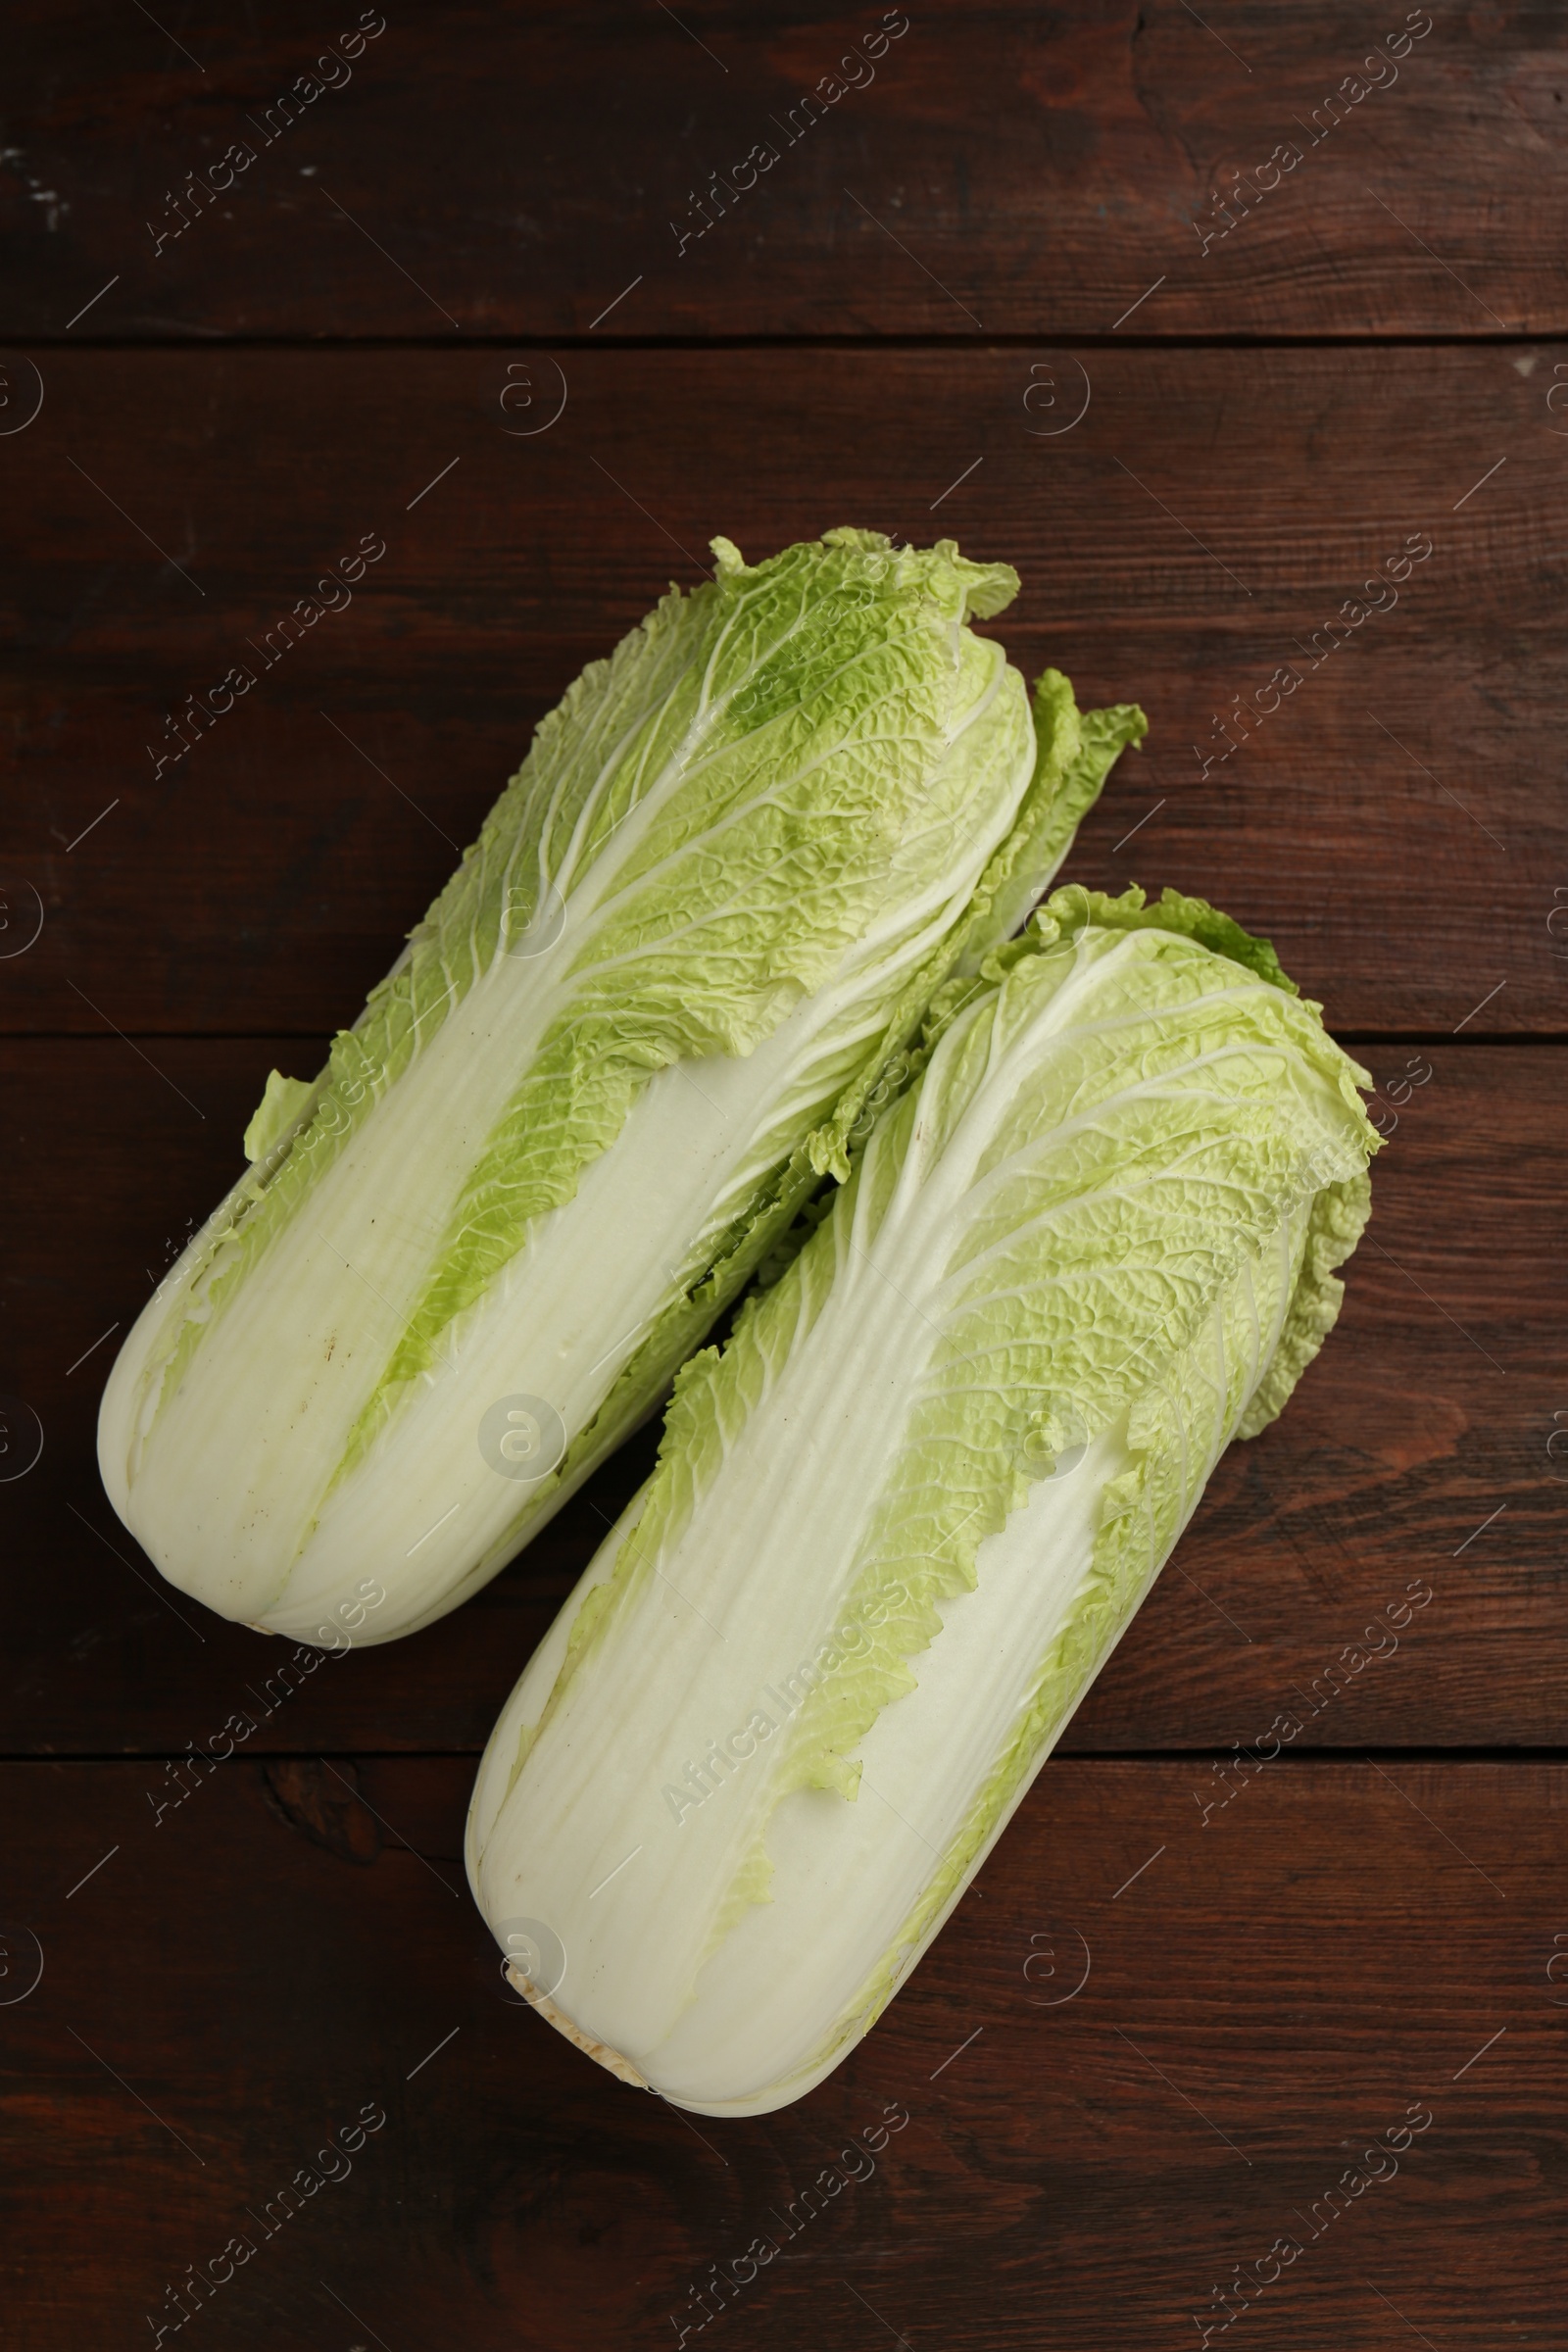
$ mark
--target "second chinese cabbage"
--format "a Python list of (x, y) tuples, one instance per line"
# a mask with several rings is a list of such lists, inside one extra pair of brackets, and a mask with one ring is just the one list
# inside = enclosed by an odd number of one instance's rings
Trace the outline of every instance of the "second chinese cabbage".
[(1061, 889), (1026, 934), (938, 1000), (920, 1081), (882, 1112), (848, 1183), (777, 1283), (746, 1305), (725, 1348), (696, 1356), (677, 1381), (657, 1470), (609, 1537), (514, 1690), (485, 1752), (468, 1823), (469, 1880), (524, 1995), (601, 2064), (702, 2113), (762, 2113), (808, 2091), (871, 2025), (958, 1899), (1174, 1545), (1223, 1447), (1276, 1415), (1336, 1316), (1340, 1264), (1366, 1220), (1372, 1133), (1356, 1089), (1366, 1082), (1258, 942), (1198, 900), (1109, 898)]

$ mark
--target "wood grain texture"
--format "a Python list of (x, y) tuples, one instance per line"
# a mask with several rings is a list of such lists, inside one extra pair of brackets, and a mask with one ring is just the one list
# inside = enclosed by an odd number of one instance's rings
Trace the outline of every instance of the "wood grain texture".
[[(0, 687), (15, 788), (0, 814), (0, 880), (44, 928), (28, 951), (0, 964), (0, 1022), (18, 1029), (324, 1031), (351, 1020), (567, 682), (643, 615), (672, 576), (695, 582), (718, 531), (756, 557), (848, 518), (1016, 564), (1023, 589), (995, 626), (1028, 673), (1056, 662), (1088, 700), (1142, 699), (1150, 745), (1119, 768), (1070, 869), (1100, 884), (1196, 889), (1277, 940), (1285, 963), (1339, 1026), (1365, 1033), (1563, 1033), (1568, 1014), (1568, 801), (1560, 787), (1567, 445), (1546, 403), (1557, 363), (1496, 351), (1334, 351), (1090, 354), (1056, 362), (1052, 410), (1027, 353), (566, 353), (566, 413), (534, 439), (508, 438), (498, 354), (74, 353), (51, 361), (45, 411), (0, 457), (27, 572), (7, 578), (2, 611), (19, 649)], [(347, 604), (291, 644), (275, 626), (366, 535), (387, 542)], [(206, 723), (188, 714), (241, 662), (256, 681)], [(1093, 398), (1076, 426), (1032, 438), (1066, 408), (1086, 365)], [(1427, 560), (1362, 593), (1412, 535), (1432, 542)], [(184, 710), (195, 742), (177, 760), (166, 720)]]
[[(1172, 0), (1038, 9), (1024, 0), (929, 0), (908, 12), (769, 5), (396, 7), (357, 59), (315, 63), (362, 14), (284, 0), (259, 24), (201, 7), (161, 22), (127, 9), (67, 43), (58, 14), (34, 1), (14, 11), (4, 209), (11, 331), (18, 336), (375, 335), (1103, 334), (1116, 327), (1152, 336), (1556, 332), (1568, 325), (1562, 256), (1564, 22), (1541, 0), (1469, 12), (1223, 0), (1198, 13)], [(876, 28), (889, 17), (909, 28), (875, 56)]]
[[(1568, 1361), (1560, 1309), (1568, 1111), (1556, 1048), (1449, 1045), (1367, 1049), (1389, 1140), (1374, 1168), (1375, 1219), (1348, 1272), (1343, 1321), (1276, 1427), (1223, 1458), (1189, 1535), (1068, 1736), (1079, 1750), (1252, 1745), (1284, 1709), (1301, 1719), (1301, 1744), (1536, 1745), (1562, 1741), (1568, 1647), (1560, 1537), (1568, 1468), (1561, 1438)], [(5, 1295), (0, 1385), (33, 1406), (46, 1435), (37, 1467), (0, 1491), (7, 1555), (18, 1563), (0, 1604), (9, 1688), (6, 1740), (13, 1752), (176, 1751), (216, 1728), (292, 1655), (165, 1587), (116, 1519), (99, 1488), (93, 1446), (97, 1398), (119, 1341), (175, 1247), (240, 1169), (237, 1140), (274, 1058), (301, 1075), (316, 1065), (295, 1041), (68, 1040), (6, 1043), (0, 1076), (16, 1121), (3, 1143), (30, 1253)], [(456, 1614), (412, 1639), (328, 1662), (267, 1720), (267, 1743), (284, 1748), (478, 1748), (524, 1659), (652, 1459), (652, 1429), (607, 1466), (503, 1577)], [(1386, 1655), (1348, 1667), (1362, 1634), (1415, 1583), (1433, 1594)]]
[[(1391, 2352), (1409, 2332), (1454, 2352), (1561, 2343), (1564, 2066), (1561, 1765), (1282, 1763), (1201, 1828), (1186, 1763), (1062, 1761), (1048, 1767), (962, 1909), (868, 2039), (807, 2100), (745, 2124), (693, 2118), (616, 2084), (508, 1995), (458, 1860), (469, 1772), (460, 1761), (341, 1759), (314, 1767), (340, 1815), (364, 1814), (359, 1850), (338, 1853), (280, 1815), (256, 1763), (225, 1763), (155, 1822), (166, 1785), (148, 1766), (8, 1765), (0, 1792), (12, 1836), (5, 1984), (23, 1985), (42, 1946), (42, 1982), (4, 2011), (8, 2342), (22, 2352), (150, 2339), (147, 2316), (200, 2310), (174, 2341), (231, 2346), (622, 2352), (716, 2315), (688, 2342), (862, 2352), (886, 2338), (1039, 2352), (1164, 2352), (1219, 2319), (1213, 2292), (1287, 2239), (1298, 2249), (1252, 2300), (1240, 2340), (1287, 2352)], [(366, 2112), (385, 2119), (343, 2155), (326, 2149)], [(750, 2278), (743, 2259), (757, 2239), (778, 2248)], [(276, 2192), (305, 2174), (288, 2219)], [(207, 2301), (189, 2275), (218, 2265)]]
[[(92, 2352), (132, 2340), (271, 2352), (1158, 2352), (1196, 2341), (1266, 2352), (1561, 2352), (1568, 1901), (1564, 1888), (1568, 797), (1561, 787), (1568, 441), (1568, 18), (1538, 0), (1445, 12), (1386, 69), (1361, 63), (1416, 11), (1238, 0), (931, 0), (807, 129), (800, 102), (884, 14), (694, 0), (396, 7), (357, 52), (352, 8), (122, 9), (78, 20), (26, 0), (10, 14), (0, 196), (0, 483), (14, 557), (0, 577), (0, 1445), (44, 1435), (36, 1466), (0, 1484), (0, 2287), (16, 2352)], [(1089, 700), (1141, 699), (1152, 732), (1084, 827), (1071, 876), (1200, 892), (1263, 933), (1371, 1067), (1386, 1144), (1340, 1327), (1274, 1430), (1225, 1457), (1177, 1554), (957, 1916), (869, 2039), (807, 2101), (742, 2126), (690, 2118), (612, 2083), (514, 2001), (464, 1882), (460, 1842), (475, 1755), (515, 1674), (653, 1455), (645, 1430), (485, 1593), (412, 1641), (304, 1666), (161, 1584), (102, 1496), (92, 1429), (111, 1351), (169, 1259), (238, 1169), (238, 1138), (271, 1064), (304, 1075), (387, 965), (563, 688), (729, 534), (753, 557), (845, 519), (1015, 563), (1023, 591), (993, 627), (1027, 672), (1057, 662)], [(269, 633), (367, 533), (387, 543), (340, 610), (275, 660)], [(241, 662), (256, 682), (176, 762), (167, 722)], [(333, 43), (354, 54), (286, 127), (277, 102)], [(1363, 585), (1418, 533), (1433, 543), (1391, 600)], [(211, 203), (193, 190), (238, 139), (255, 158)], [(1411, 2108), (1433, 2120), (1396, 2161), (1368, 2155)], [(736, 166), (764, 139), (778, 159), (738, 194)]]

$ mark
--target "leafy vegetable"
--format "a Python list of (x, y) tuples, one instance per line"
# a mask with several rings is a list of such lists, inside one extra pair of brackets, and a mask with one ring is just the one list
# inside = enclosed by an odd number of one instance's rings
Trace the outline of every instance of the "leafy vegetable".
[(252, 1164), (143, 1312), (113, 1370), (100, 1420), (100, 1464), (115, 1506), (168, 1577), (220, 1611), (293, 1637), (331, 1642), (368, 1572), (386, 1592), (364, 1638), (382, 1640), (438, 1617), (494, 1573), (642, 1417), (828, 1169), (847, 1174), (847, 1143), (877, 1090), (888, 1094), (935, 990), (1005, 935), (1054, 869), (1117, 753), (1145, 724), (1129, 708), (1080, 717), (1056, 672), (1042, 679), (1040, 751), (1021, 678), (965, 618), (995, 613), (1016, 591), (1012, 570), (844, 529), (751, 567), (721, 539), (714, 582), (668, 598), (552, 713), (454, 876), (313, 1083), (272, 1075), (245, 1138)]
[(1221, 1450), (1276, 1414), (1336, 1317), (1344, 1260), (1365, 1223), (1373, 1135), (1355, 1090), (1368, 1083), (1280, 971), (1271, 950), (1196, 899), (1110, 898), (1058, 890), (1028, 933), (940, 992), (927, 1023), (921, 1081), (882, 1111), (847, 1186), (775, 1286), (747, 1302), (725, 1348), (699, 1353), (678, 1378), (657, 1470), (609, 1539), (515, 1690), (486, 1750), (469, 1818), (469, 1879), (520, 1984), (554, 2022), (616, 2071), (701, 2112), (764, 2112), (809, 2089), (867, 2030), (960, 1896), (1175, 1544)]

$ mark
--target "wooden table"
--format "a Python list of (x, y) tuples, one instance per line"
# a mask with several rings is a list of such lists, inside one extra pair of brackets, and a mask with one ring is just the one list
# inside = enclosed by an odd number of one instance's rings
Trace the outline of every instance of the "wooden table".
[[(1568, 20), (1546, 8), (1421, 10), (1002, 0), (836, 17), (774, 5), (452, 7), (351, 12), (124, 9), (78, 21), (20, 0), (10, 43), (1, 477), (10, 519), (0, 988), (10, 1205), (0, 1384), (38, 1418), (42, 1457), (4, 1486), (3, 2299), (17, 2352), (158, 2341), (325, 2352), (723, 2346), (1144, 2352), (1244, 2329), (1252, 2352), (1562, 2347), (1568, 2004), (1565, 1208), (1568, 292), (1562, 256)], [(108, 1508), (93, 1464), (94, 1409), (117, 1333), (238, 1166), (239, 1134), (272, 1063), (304, 1075), (384, 967), (563, 687), (726, 532), (752, 557), (847, 520), (1014, 562), (1025, 587), (998, 627), (1025, 667), (1060, 663), (1087, 699), (1139, 698), (1152, 729), (1083, 831), (1073, 877), (1199, 890), (1261, 932), (1374, 1072), (1387, 1143), (1341, 1329), (1277, 1428), (1227, 1457), (1179, 1554), (959, 1915), (871, 2037), (808, 2099), (752, 2124), (699, 2123), (615, 2085), (508, 1996), (459, 1861), (472, 1763), (508, 1687), (648, 1455), (639, 1443), (471, 1605), (416, 1639), (333, 1662), (177, 1806), (173, 1763), (244, 1706), (264, 1646), (163, 1587)], [(366, 533), (386, 541), (364, 584), (174, 764), (167, 726)], [(1425, 536), (1396, 604), (1329, 633), (1380, 561)], [(1392, 1655), (1346, 1664), (1372, 1616), (1414, 1586), (1429, 1593)], [(1233, 1766), (1292, 1707), (1304, 1729), (1266, 1771)], [(809, 2227), (780, 2219), (825, 2171), (839, 2183)], [(1363, 2153), (1415, 2111), (1396, 2169)], [(851, 2137), (905, 2115), (872, 2166)]]

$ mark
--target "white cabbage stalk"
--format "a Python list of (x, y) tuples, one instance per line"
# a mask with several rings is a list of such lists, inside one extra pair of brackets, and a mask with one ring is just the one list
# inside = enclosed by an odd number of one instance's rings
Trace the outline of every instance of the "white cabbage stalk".
[(272, 1076), (245, 1142), (253, 1163), (149, 1303), (121, 1351), (102, 1403), (99, 1461), (113, 1504), (166, 1577), (221, 1613), (307, 1642), (382, 1641), (441, 1616), (500, 1568), (665, 1392), (670, 1377), (829, 1168), (846, 1173), (845, 1141), (940, 987), (1022, 920), (1141, 713), (1126, 708), (1081, 716), (1057, 672), (1042, 679), (1035, 710), (1001, 648), (963, 625), (1011, 599), (1012, 570), (847, 529), (751, 567), (721, 540), (715, 582), (668, 598), (548, 716), (463, 864), (313, 1084)]
[(520, 1991), (602, 2064), (698, 2113), (763, 2113), (809, 2090), (866, 2032), (960, 1897), (1175, 1544), (1224, 1446), (1273, 1418), (1336, 1316), (1342, 1287), (1334, 1273), (1365, 1222), (1372, 1134), (1355, 1089), (1369, 1083), (1282, 976), (1270, 949), (1196, 900), (1111, 900), (1064, 889), (1026, 935), (938, 1001), (924, 1076), (880, 1115), (851, 1180), (775, 1286), (748, 1301), (723, 1351), (705, 1349), (679, 1375), (656, 1471), (608, 1539), (514, 1690), (487, 1747), (469, 1814), (468, 1876)]

